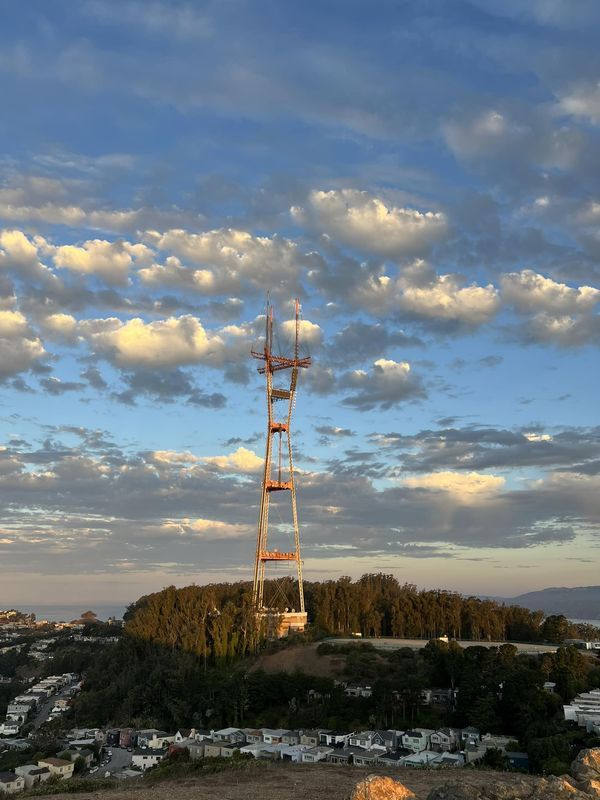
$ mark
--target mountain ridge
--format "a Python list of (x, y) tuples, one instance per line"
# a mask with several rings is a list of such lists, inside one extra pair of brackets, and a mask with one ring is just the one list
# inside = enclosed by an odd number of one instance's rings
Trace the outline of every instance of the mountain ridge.
[(540, 590), (528, 592), (512, 597), (503, 597), (497, 596), (489, 598), (508, 605), (518, 605), (533, 610), (541, 610), (548, 614), (562, 614), (570, 618), (596, 620), (600, 620), (600, 585), (594, 586), (568, 587), (550, 587)]

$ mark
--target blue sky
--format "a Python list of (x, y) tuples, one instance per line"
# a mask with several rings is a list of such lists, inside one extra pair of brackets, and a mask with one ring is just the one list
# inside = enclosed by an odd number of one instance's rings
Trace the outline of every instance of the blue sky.
[[(128, 601), (165, 585), (248, 578), (251, 574), (265, 428), (263, 386), (248, 351), (260, 340), (267, 291), (276, 307), (283, 345), (295, 295), (302, 300), (303, 342), (314, 363), (301, 380), (295, 422), (299, 506), (306, 577), (318, 579), (379, 569), (419, 585), (506, 596), (547, 586), (596, 584), (600, 517), (600, 429), (597, 418), (600, 275), (600, 54), (600, 10), (595, 2), (558, 0), (441, 2), (195, 3), (92, 0), (50, 4), (5, 2), (0, 33), (0, 427), (1, 564), (0, 603)], [(273, 543), (285, 546), (289, 528), (284, 507), (274, 517)]]

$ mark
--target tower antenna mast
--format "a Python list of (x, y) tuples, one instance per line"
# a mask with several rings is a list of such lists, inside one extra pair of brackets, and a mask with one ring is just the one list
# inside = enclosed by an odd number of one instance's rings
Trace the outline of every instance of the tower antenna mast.
[[(253, 605), (258, 617), (278, 616), (279, 624), (278, 635), (286, 635), (290, 629), (303, 630), (307, 623), (304, 598), (302, 568), (291, 433), (291, 420), (295, 405), (298, 370), (308, 368), (311, 364), (311, 356), (300, 358), (300, 303), (296, 298), (295, 306), (294, 345), (292, 358), (274, 353), (273, 330), (274, 319), (272, 303), (267, 301), (265, 326), (265, 341), (263, 351), (251, 350), (252, 356), (265, 363), (258, 368), (258, 372), (265, 375), (267, 415), (267, 432), (254, 569), (253, 592)], [(272, 604), (279, 598), (265, 598), (265, 574), (267, 563), (296, 562), (297, 586), (293, 589), (298, 601), (292, 603), (293, 609), (288, 608), (283, 612)], [(287, 552), (269, 548), (269, 513), (273, 492), (289, 492), (294, 539), (294, 549)], [(274, 377), (278, 385), (274, 387)]]

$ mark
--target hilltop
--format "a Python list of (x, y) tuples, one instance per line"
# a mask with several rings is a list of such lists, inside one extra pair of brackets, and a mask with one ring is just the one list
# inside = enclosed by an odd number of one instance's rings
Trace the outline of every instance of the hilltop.
[(516, 605), (533, 610), (542, 610), (547, 614), (562, 614), (570, 618), (600, 620), (600, 586), (588, 586), (586, 587), (550, 587), (542, 590), (525, 593), (515, 597), (505, 598), (493, 598), (508, 605)]

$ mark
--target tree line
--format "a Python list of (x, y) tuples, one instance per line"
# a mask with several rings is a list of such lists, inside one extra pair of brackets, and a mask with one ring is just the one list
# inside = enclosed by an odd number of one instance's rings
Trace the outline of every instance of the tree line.
[[(569, 635), (576, 636), (580, 631), (563, 617), (545, 617), (544, 613), (516, 606), (507, 606), (493, 600), (468, 597), (447, 590), (420, 590), (410, 584), (400, 584), (391, 574), (367, 574), (356, 580), (347, 577), (321, 582), (305, 582), (306, 607), (311, 625), (311, 635), (346, 635), (359, 634), (364, 637), (387, 637), (433, 639), (443, 636), (474, 641), (550, 641), (559, 643)], [(179, 648), (195, 654), (213, 663), (222, 663), (255, 653), (267, 639), (266, 626), (258, 626), (251, 601), (251, 583), (237, 582), (178, 588), (172, 586), (141, 598), (130, 606), (125, 616), (125, 632), (133, 637), (173, 649)], [(267, 593), (276, 588), (267, 581)], [(285, 595), (286, 588), (284, 579), (281, 595)]]

